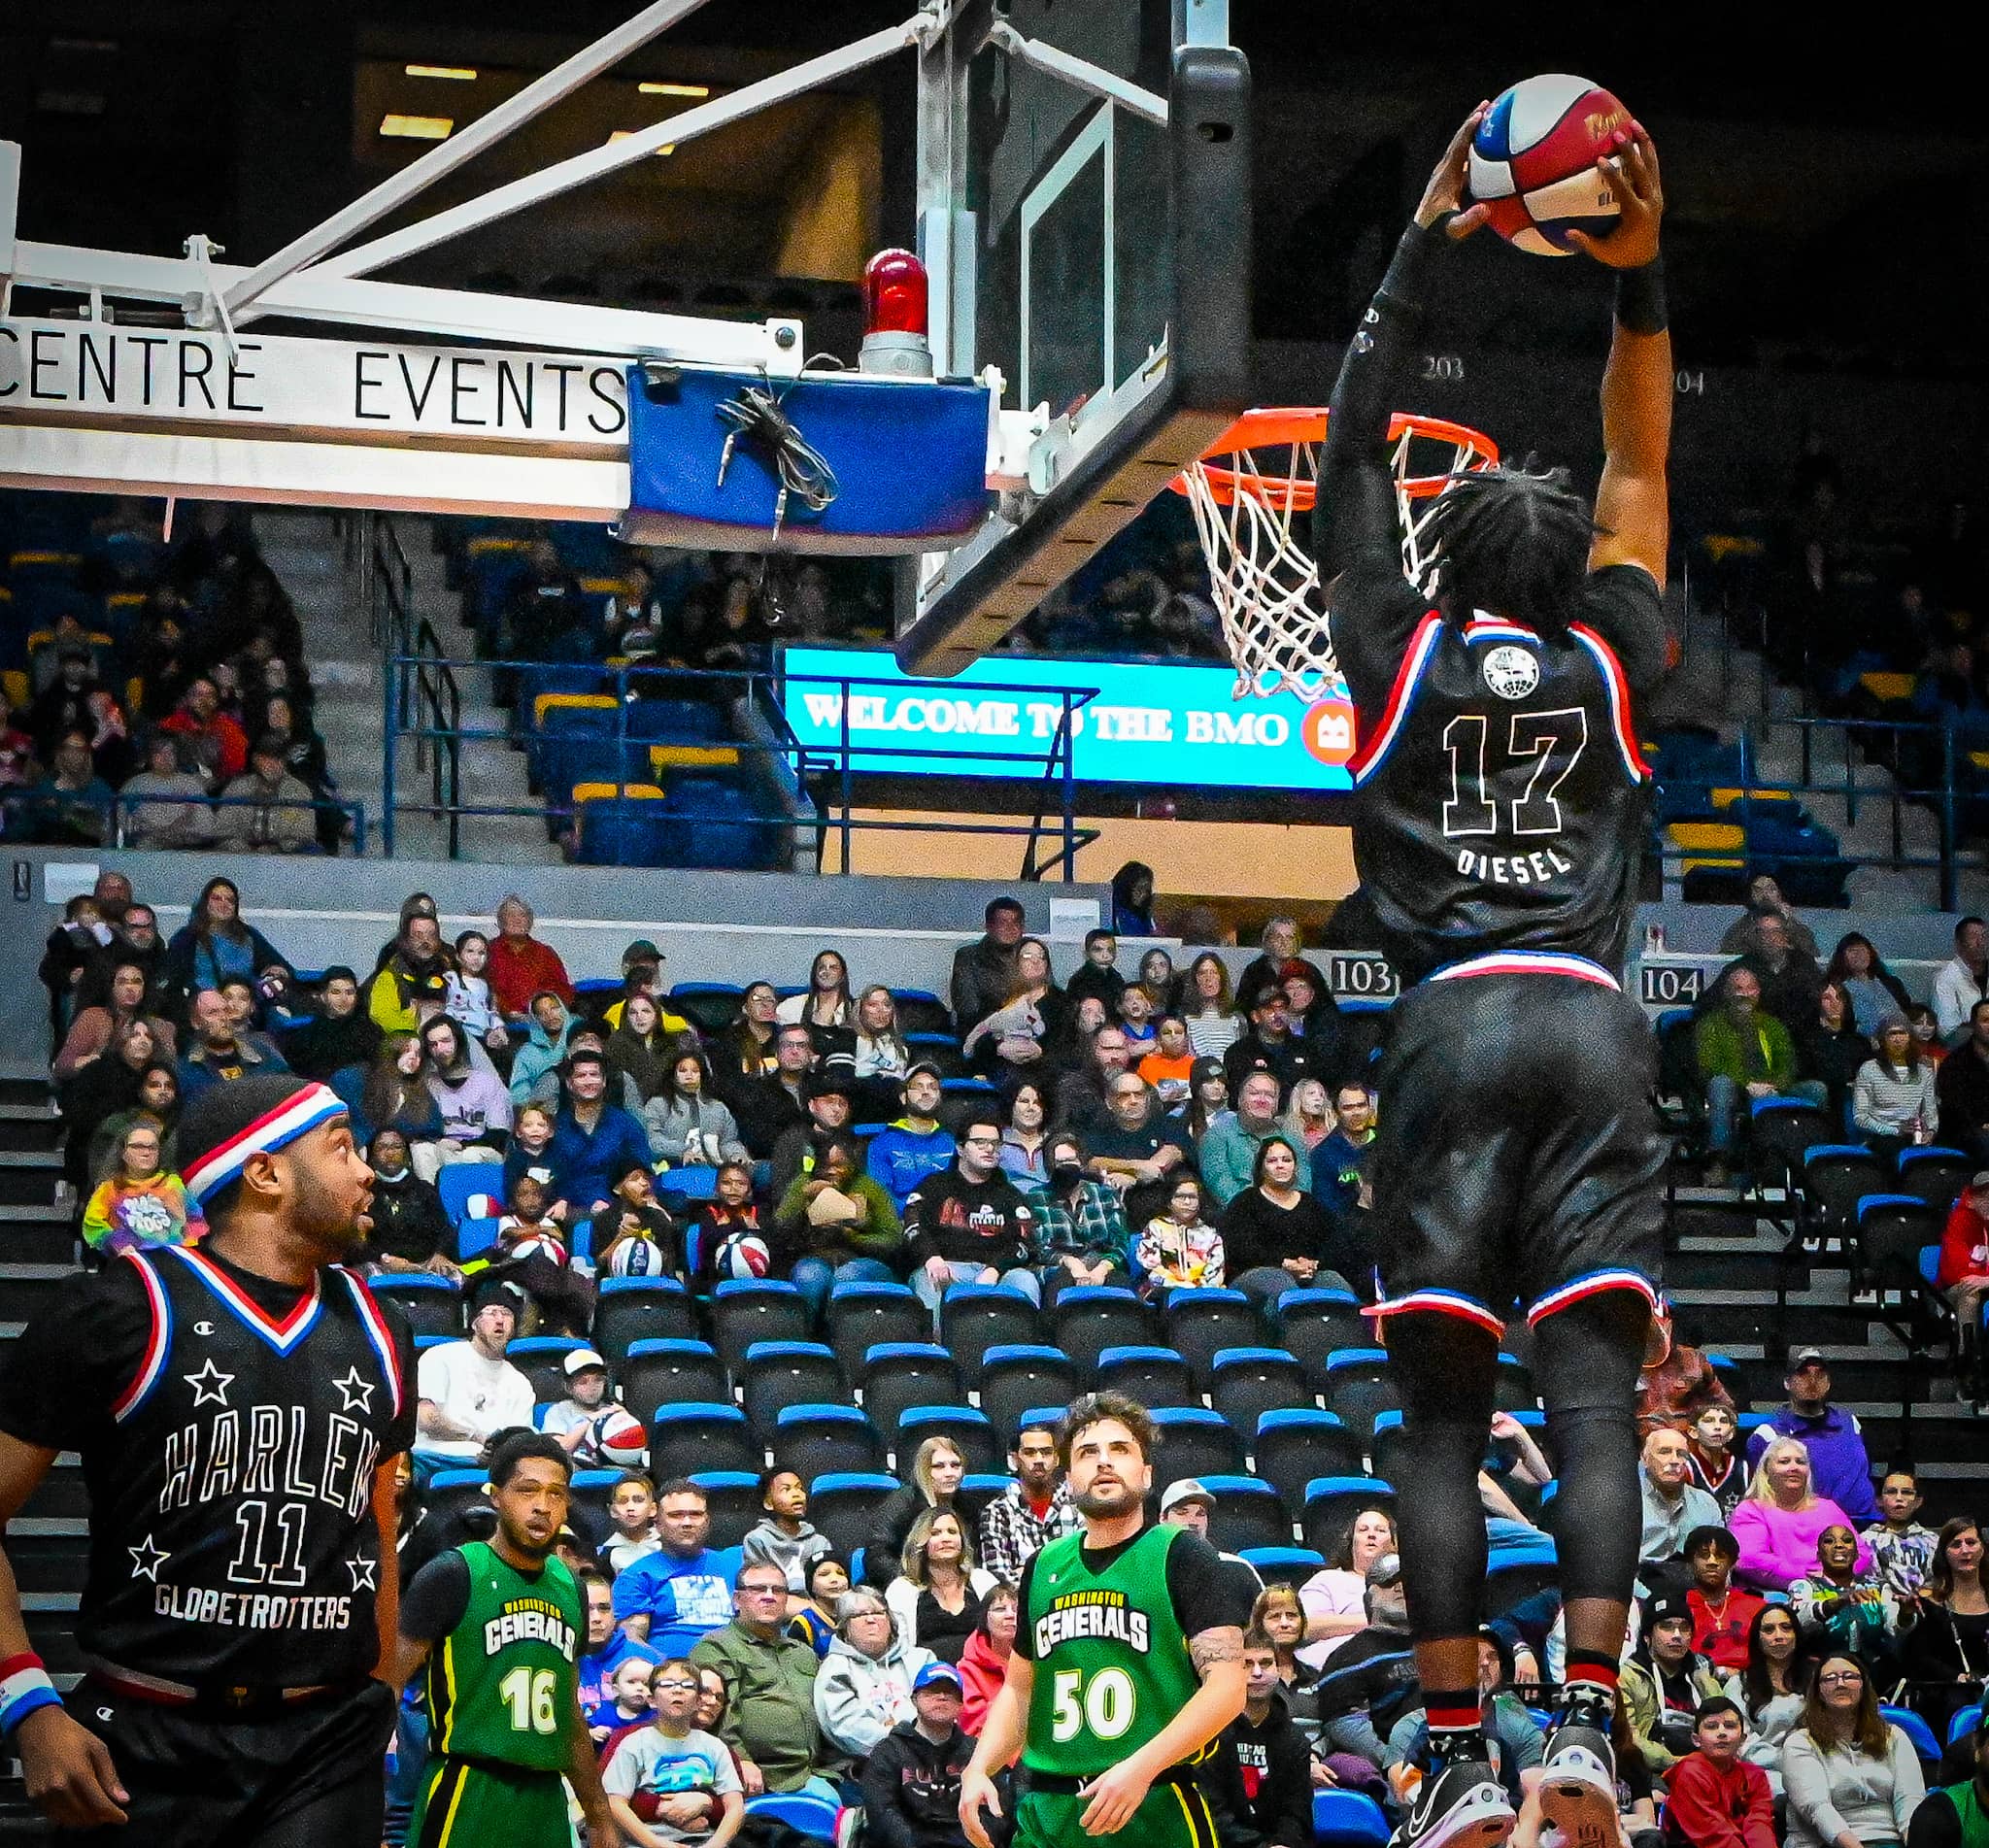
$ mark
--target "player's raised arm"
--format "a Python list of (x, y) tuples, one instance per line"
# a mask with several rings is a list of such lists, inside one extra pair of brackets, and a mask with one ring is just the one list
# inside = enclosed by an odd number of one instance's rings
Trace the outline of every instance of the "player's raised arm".
[(1466, 237), (1485, 219), (1484, 206), (1460, 212), (1471, 141), (1487, 106), (1481, 103), (1452, 138), (1397, 250), (1386, 276), (1347, 346), (1332, 398), (1314, 512), (1313, 542), (1323, 584), (1330, 586), (1357, 561), (1399, 571), (1394, 486), (1387, 446), (1393, 393), (1404, 350), (1424, 318), (1423, 279), (1433, 253), (1446, 240)]
[(1601, 411), (1605, 458), (1594, 511), (1599, 531), (1591, 549), (1590, 569), (1627, 563), (1643, 567), (1664, 587), (1669, 537), (1668, 462), (1674, 380), (1659, 239), (1664, 201), (1656, 149), (1641, 128), (1601, 162), (1620, 202), (1616, 226), (1601, 238), (1570, 231), (1569, 240), (1617, 273), (1614, 330), (1601, 386)]

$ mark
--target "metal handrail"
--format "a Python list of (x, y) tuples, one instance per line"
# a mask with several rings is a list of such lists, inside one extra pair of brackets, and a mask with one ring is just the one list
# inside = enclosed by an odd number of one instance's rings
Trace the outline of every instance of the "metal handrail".
[[(450, 857), (459, 856), (460, 738), (461, 691), (454, 667), (428, 617), (414, 615), (413, 567), (391, 520), (375, 517), (369, 584), (375, 602), (369, 625), (383, 640), (383, 696), (387, 707), (384, 743), (382, 837), (385, 854), (392, 857), (395, 814), (395, 742), (407, 735), (416, 741), (416, 769), (429, 773), (434, 807), (448, 816)], [(412, 675), (396, 671), (406, 663), (415, 666)], [(425, 722), (418, 727), (409, 722), (418, 713)]]
[[(617, 697), (617, 724), (611, 739), (625, 772), (627, 748), (646, 742), (628, 734), (628, 710), (633, 683), (688, 683), (737, 689), (741, 699), (768, 718), (775, 735), (771, 743), (730, 737), (723, 742), (740, 757), (768, 756), (787, 760), (798, 780), (834, 773), (840, 786), (839, 815), (816, 824), (823, 841), (831, 828), (841, 836), (843, 870), (850, 869), (853, 835), (860, 829), (1018, 836), (1028, 840), (1021, 877), (1037, 881), (1060, 869), (1065, 881), (1074, 877), (1074, 856), (1098, 835), (1076, 824), (1074, 765), (1075, 713), (1098, 695), (1099, 689), (1055, 688), (1027, 683), (976, 683), (975, 691), (1054, 696), (1062, 706), (1059, 723), (1042, 759), (1045, 790), (1054, 778), (1061, 786), (1060, 846), (1046, 857), (1038, 856), (1049, 802), (1040, 800), (1030, 824), (859, 820), (854, 817), (854, 779), (865, 759), (928, 759), (968, 765), (983, 760), (1012, 765), (1019, 760), (1013, 751), (858, 744), (850, 738), (850, 690), (869, 687), (903, 689), (904, 681), (885, 676), (789, 673), (784, 665), (735, 670), (681, 668), (648, 660), (606, 665), (514, 659), (469, 660), (434, 656), (409, 649), (388, 655), (385, 677), (386, 763), (383, 842), (389, 857), (393, 852), (392, 817), (398, 813), (441, 816), (449, 822), (451, 858), (458, 856), (459, 822), (462, 817), (527, 817), (577, 820), (579, 807), (570, 801), (534, 804), (464, 804), (457, 785), (445, 791), (439, 777), (429, 803), (401, 803), (394, 790), (393, 756), (400, 738), (444, 746), (458, 762), (462, 743), (483, 739), (512, 743), (531, 735), (531, 724), (487, 725), (462, 725), (459, 708), (423, 714), (425, 722), (411, 723), (404, 683), (426, 670), (475, 666), (519, 672), (569, 671), (594, 676), (600, 691)], [(804, 745), (787, 722), (780, 690), (790, 683), (840, 689), (840, 738), (835, 745)], [(672, 809), (671, 821), (792, 828), (808, 823), (791, 812), (703, 814)], [(639, 806), (620, 796), (611, 800), (616, 813), (655, 813), (654, 803)], [(618, 788), (632, 787), (625, 773)]]

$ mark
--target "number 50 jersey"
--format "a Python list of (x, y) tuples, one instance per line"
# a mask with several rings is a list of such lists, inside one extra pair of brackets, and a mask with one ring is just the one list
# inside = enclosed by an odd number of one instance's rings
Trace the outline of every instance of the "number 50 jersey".
[(1634, 700), (1662, 673), (1666, 638), (1657, 584), (1641, 567), (1621, 565), (1592, 574), (1568, 629), (1552, 636), (1480, 611), (1462, 626), (1432, 610), (1406, 581), (1347, 574), (1334, 600), (1333, 638), (1359, 720), (1354, 845), (1364, 887), (1411, 980), (1444, 963), (1500, 949), (1571, 952), (1621, 972), (1649, 823), (1649, 774), (1634, 731)]

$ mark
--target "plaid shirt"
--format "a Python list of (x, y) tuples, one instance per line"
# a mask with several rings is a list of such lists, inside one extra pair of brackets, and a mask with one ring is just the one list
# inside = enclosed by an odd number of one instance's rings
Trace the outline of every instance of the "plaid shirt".
[(1075, 1213), (1046, 1188), (1031, 1189), (1026, 1197), (1036, 1218), (1036, 1260), (1041, 1265), (1055, 1264), (1063, 1255), (1108, 1257), (1117, 1264), (1128, 1265), (1130, 1236), (1118, 1191), (1101, 1182), (1086, 1181), (1079, 1191)]
[(1002, 1495), (985, 1508), (979, 1524), (978, 1562), (1004, 1586), (1019, 1586), (1024, 1566), (1031, 1556), (1052, 1540), (1081, 1529), (1082, 1520), (1070, 1496), (1067, 1483), (1060, 1481), (1043, 1520), (1037, 1521), (1018, 1483), (1011, 1481)]

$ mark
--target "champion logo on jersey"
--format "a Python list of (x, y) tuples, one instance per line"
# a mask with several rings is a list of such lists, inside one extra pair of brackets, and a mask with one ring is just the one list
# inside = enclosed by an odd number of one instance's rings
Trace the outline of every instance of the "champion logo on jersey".
[(1496, 695), (1508, 700), (1523, 699), (1534, 691), (1539, 685), (1540, 669), (1537, 657), (1525, 647), (1512, 644), (1502, 644), (1492, 649), (1484, 655), (1481, 672), (1487, 686)]

